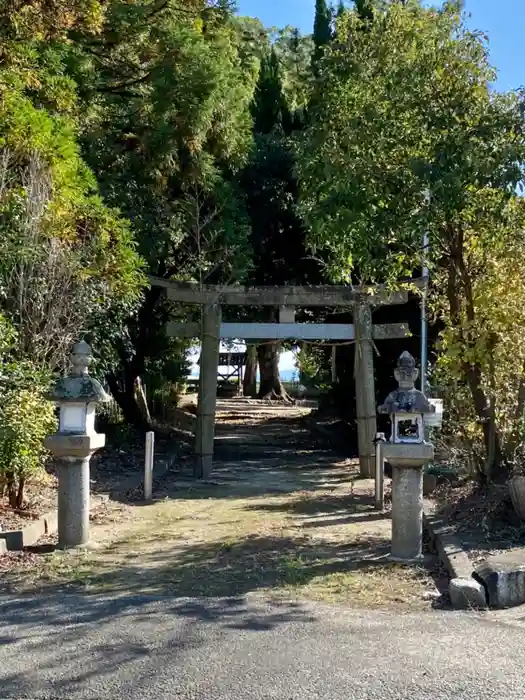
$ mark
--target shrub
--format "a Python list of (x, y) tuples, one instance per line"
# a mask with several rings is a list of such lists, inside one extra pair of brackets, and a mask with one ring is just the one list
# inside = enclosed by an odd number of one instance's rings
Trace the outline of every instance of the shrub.
[(53, 404), (44, 398), (44, 393), (49, 383), (48, 378), (40, 372), (29, 362), (16, 362), (9, 355), (11, 342), (14, 343), (16, 336), (4, 317), (0, 316), (0, 331), (3, 341), (0, 346), (0, 496), (7, 494), (10, 506), (19, 509), (23, 503), (25, 483), (43, 467), (46, 453), (44, 442), (45, 437), (55, 429), (56, 422)]
[(0, 409), (0, 480), (3, 484), (3, 489), (7, 494), (10, 506), (18, 509), (23, 505), (24, 487), (28, 480), (43, 467), (46, 453), (44, 442), (45, 437), (55, 429), (55, 415), (52, 403), (43, 398), (41, 388), (37, 388), (9, 389), (2, 393)]

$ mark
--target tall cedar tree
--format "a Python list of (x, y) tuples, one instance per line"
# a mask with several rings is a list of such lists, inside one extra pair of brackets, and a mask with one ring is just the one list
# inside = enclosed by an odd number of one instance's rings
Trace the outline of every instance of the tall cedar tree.
[(317, 71), (319, 62), (322, 57), (324, 51), (324, 47), (332, 40), (332, 13), (330, 8), (325, 0), (316, 0), (313, 36), (315, 46), (313, 58), (313, 65), (314, 71)]
[[(306, 233), (302, 221), (297, 212), (297, 187), (294, 175), (294, 161), (290, 139), (293, 122), (283, 92), (279, 64), (276, 54), (272, 49), (262, 63), (256, 92), (252, 107), (255, 145), (253, 157), (243, 176), (243, 187), (246, 193), (252, 231), (251, 239), (254, 267), (250, 280), (251, 284), (268, 285), (300, 284), (307, 281), (316, 282), (320, 277), (317, 265), (307, 258), (304, 244)], [(280, 343), (276, 342), (258, 345), (257, 352), (261, 376), (259, 397), (287, 398), (279, 374), (279, 363)], [(273, 309), (269, 320), (275, 320)]]
[(291, 128), (291, 117), (284, 94), (280, 74), (279, 60), (273, 48), (269, 54), (262, 59), (258, 83), (251, 109), (255, 134), (269, 134), (276, 128), (282, 129), (285, 133), (289, 133)]

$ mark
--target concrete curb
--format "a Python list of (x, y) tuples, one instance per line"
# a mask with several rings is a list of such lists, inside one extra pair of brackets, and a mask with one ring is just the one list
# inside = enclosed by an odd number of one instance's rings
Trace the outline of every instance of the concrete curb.
[(433, 513), (429, 503), (424, 503), (423, 522), (436, 549), (438, 555), (441, 561), (451, 578), (471, 578), (474, 568), (462, 546), (460, 541), (454, 533), (452, 528), (444, 523), (438, 516)]
[(436, 550), (439, 558), (450, 577), (449, 592), (452, 605), (456, 609), (481, 609), (487, 607), (487, 600), (485, 588), (478, 580), (473, 577), (474, 568), (459, 539), (454, 533), (452, 527), (445, 524), (433, 511), (431, 505), (428, 501), (424, 501), (423, 523)]
[[(26, 547), (35, 545), (40, 538), (47, 535), (56, 533), (58, 526), (58, 516), (56, 510), (44, 514), (26, 527), (18, 530), (9, 530), (0, 532), (0, 555), (6, 552), (2, 552), (3, 547), (5, 551), (18, 551), (22, 550)], [(106, 494), (91, 495), (90, 510), (93, 510), (101, 505), (108, 502), (110, 496)]]

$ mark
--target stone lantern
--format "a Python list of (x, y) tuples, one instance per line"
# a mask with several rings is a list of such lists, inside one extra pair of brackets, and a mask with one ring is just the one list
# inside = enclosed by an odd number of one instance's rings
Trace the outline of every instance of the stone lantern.
[(434, 413), (435, 407), (427, 399), (423, 393), (414, 387), (418, 374), (414, 358), (406, 351), (399, 358), (394, 374), (399, 388), (390, 393), (383, 404), (377, 409), (381, 413), (386, 413), (390, 416), (392, 432), (389, 441), (383, 445), (383, 457), (392, 465), (392, 559), (399, 561), (413, 561), (422, 558), (423, 477), (423, 467), (434, 459), (434, 446), (426, 441), (424, 432), (425, 416)]
[(60, 414), (58, 432), (46, 438), (45, 445), (57, 458), (58, 466), (58, 543), (61, 548), (75, 547), (87, 544), (89, 539), (90, 480), (89, 465), (92, 454), (105, 445), (105, 435), (95, 433), (95, 410), (97, 404), (110, 399), (98, 381), (88, 375), (88, 368), (92, 358), (90, 346), (82, 340), (74, 346), (71, 358), (72, 368), (70, 375), (59, 379), (48, 397), (59, 406)]

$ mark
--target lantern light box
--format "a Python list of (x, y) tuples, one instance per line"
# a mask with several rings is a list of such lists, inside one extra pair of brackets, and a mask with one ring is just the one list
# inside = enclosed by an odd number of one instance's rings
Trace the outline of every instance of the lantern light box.
[(60, 433), (91, 434), (95, 432), (95, 410), (96, 406), (95, 402), (85, 403), (68, 402), (60, 404), (60, 429)]

